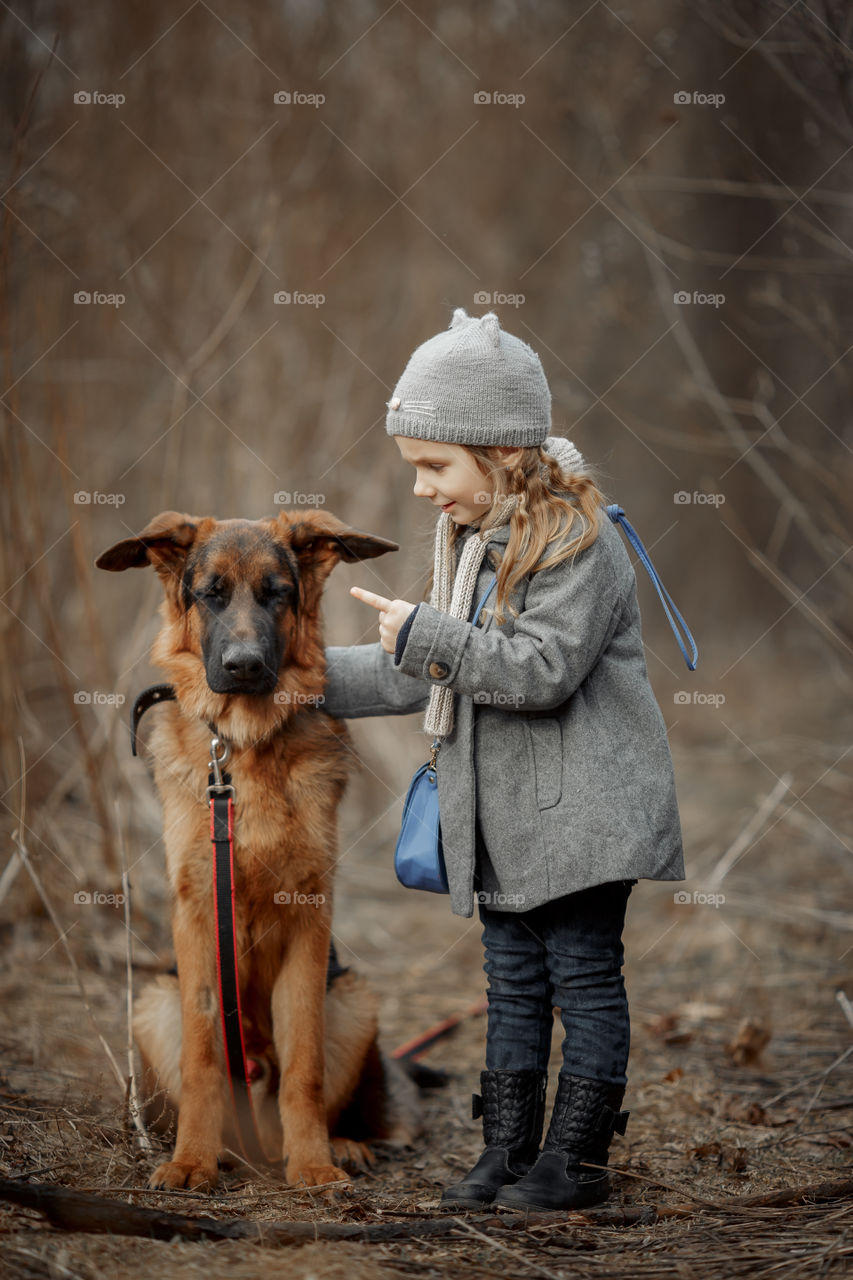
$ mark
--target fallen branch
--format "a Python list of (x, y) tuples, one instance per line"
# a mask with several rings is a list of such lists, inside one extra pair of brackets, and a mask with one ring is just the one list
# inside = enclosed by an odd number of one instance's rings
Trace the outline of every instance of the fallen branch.
[(488, 1001), (485, 997), (470, 1005), (461, 1012), (446, 1018), (412, 1039), (400, 1045), (391, 1053), (391, 1057), (400, 1060), (415, 1061), (441, 1039), (453, 1033), (458, 1025), (467, 1018), (477, 1016), (485, 1012), (488, 1007)]
[[(241, 1239), (269, 1245), (298, 1245), (319, 1240), (376, 1242), (470, 1235), (455, 1217), (427, 1217), (401, 1222), (341, 1223), (198, 1218), (130, 1205), (56, 1186), (1, 1179), (0, 1199), (43, 1213), (53, 1226), (72, 1231), (113, 1234), (166, 1240)], [(500, 1233), (547, 1225), (559, 1228), (571, 1225), (627, 1226), (691, 1216), (702, 1211), (703, 1206), (683, 1204), (668, 1206), (638, 1205), (559, 1213), (497, 1214), (490, 1210), (472, 1215), (481, 1231)], [(853, 1178), (779, 1189), (774, 1192), (733, 1197), (713, 1203), (716, 1211), (789, 1206), (853, 1198)]]

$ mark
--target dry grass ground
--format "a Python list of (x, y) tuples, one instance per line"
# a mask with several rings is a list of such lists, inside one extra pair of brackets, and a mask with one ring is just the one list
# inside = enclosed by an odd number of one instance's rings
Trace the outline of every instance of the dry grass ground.
[[(773, 774), (791, 773), (790, 791), (763, 820), (744, 854), (716, 888), (724, 904), (677, 904), (671, 886), (641, 881), (632, 894), (625, 937), (632, 1028), (627, 1135), (613, 1143), (614, 1207), (694, 1205), (691, 1215), (626, 1226), (604, 1226), (575, 1217), (527, 1227), (511, 1216), (504, 1232), (487, 1215), (461, 1220), (453, 1237), (391, 1243), (316, 1242), (297, 1249), (228, 1242), (172, 1242), (60, 1232), (28, 1209), (4, 1208), (0, 1253), (9, 1276), (184, 1275), (227, 1276), (476, 1276), (827, 1276), (848, 1274), (853, 1244), (851, 1199), (774, 1208), (726, 1206), (730, 1198), (851, 1177), (851, 1030), (837, 993), (849, 979), (849, 796), (842, 721), (836, 742), (828, 742), (803, 718), (796, 734), (749, 738), (750, 748), (698, 741), (674, 751), (690, 872), (685, 891), (708, 891), (712, 870), (774, 789)], [(214, 1218), (373, 1224), (433, 1217), (440, 1189), (477, 1156), (480, 1126), (469, 1118), (469, 1096), (483, 1061), (485, 1019), (472, 1016), (424, 1059), (453, 1073), (449, 1087), (424, 1095), (428, 1136), (405, 1156), (381, 1155), (374, 1169), (331, 1205), (284, 1186), (273, 1176), (231, 1171), (215, 1196), (147, 1192), (146, 1175), (158, 1156), (140, 1152), (112, 1071), (81, 1003), (77, 983), (50, 920), (33, 915), (8, 924), (0, 1004), (3, 1070), (0, 1098), (2, 1175), (96, 1192), (116, 1201)], [(389, 875), (387, 849), (376, 848), (342, 864), (336, 929), (345, 957), (366, 972), (383, 997), (383, 1028), (389, 1048), (476, 1001), (484, 991), (478, 923), (453, 917), (443, 900), (405, 892)], [(94, 1017), (121, 1065), (126, 1061), (124, 932), (120, 918), (104, 909), (70, 931), (67, 941), (79, 965)], [(134, 907), (138, 985), (156, 962), (148, 947), (168, 959), (168, 934), (137, 902)], [(558, 1070), (560, 1037), (555, 1029), (552, 1080)]]

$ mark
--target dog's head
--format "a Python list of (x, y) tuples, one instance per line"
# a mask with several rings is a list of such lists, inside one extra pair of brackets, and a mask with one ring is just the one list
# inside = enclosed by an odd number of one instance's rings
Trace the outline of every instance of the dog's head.
[(324, 583), (338, 561), (360, 562), (398, 549), (397, 543), (352, 529), (328, 512), (283, 512), (277, 517), (255, 521), (192, 516), (169, 511), (159, 514), (139, 534), (115, 544), (96, 559), (96, 567), (112, 571), (153, 565), (164, 587), (164, 625), (154, 643), (151, 658), (171, 676), (179, 700), (190, 712), (217, 723), (221, 732), (239, 742), (263, 736), (321, 695), (325, 668), (319, 609)]

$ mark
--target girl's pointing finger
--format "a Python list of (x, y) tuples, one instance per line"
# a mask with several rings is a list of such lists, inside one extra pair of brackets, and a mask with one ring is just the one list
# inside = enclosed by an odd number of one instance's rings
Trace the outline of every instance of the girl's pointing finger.
[(364, 589), (353, 586), (350, 589), (350, 593), (354, 595), (365, 603), (370, 605), (379, 610), (387, 610), (391, 607), (392, 601)]

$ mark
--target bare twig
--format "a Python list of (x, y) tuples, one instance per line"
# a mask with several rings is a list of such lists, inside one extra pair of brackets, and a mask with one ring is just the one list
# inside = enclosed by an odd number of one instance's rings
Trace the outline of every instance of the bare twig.
[(849, 1024), (853, 1027), (853, 1006), (843, 990), (836, 991), (836, 997)]
[[(663, 313), (672, 323), (671, 331), (697, 387), (740, 456), (782, 508), (787, 510), (801, 537), (815, 552), (823, 564), (827, 558), (826, 539), (809, 506), (786, 483), (761, 451), (751, 447), (751, 441), (731, 409), (688, 326), (682, 320), (674, 300), (671, 280), (657, 255), (646, 242), (646, 238), (659, 248), (663, 242), (659, 234), (652, 226), (644, 225), (645, 238), (641, 238), (647, 264)], [(622, 160), (611, 140), (619, 135), (615, 124), (608, 117), (600, 122), (599, 133), (604, 147), (608, 149), (615, 170)], [(849, 651), (849, 646), (833, 625), (815, 611), (805, 611), (812, 622), (817, 618), (826, 634)], [(797, 590), (779, 574), (772, 582), (789, 598)], [(631, 205), (631, 217), (641, 219), (640, 211), (630, 196), (625, 196)], [(764, 569), (770, 570), (761, 554), (755, 551), (755, 563)]]
[(122, 885), (126, 940), (127, 1039), (128, 1079), (127, 1083), (129, 1112), (133, 1123), (137, 1130), (140, 1148), (150, 1153), (153, 1147), (146, 1129), (139, 1099), (134, 1060), (133, 1029), (133, 972), (130, 887), (119, 802), (116, 798), (116, 828), (119, 842), (122, 876)]
[(519, 1274), (526, 1274), (531, 1270), (551, 1280), (559, 1280), (557, 1273), (529, 1259), (526, 1259), (516, 1251), (510, 1249), (487, 1232), (479, 1229), (461, 1216), (458, 1220), (459, 1225), (471, 1235), (487, 1244), (492, 1248), (510, 1257), (516, 1265)]
[[(703, 178), (649, 173), (629, 176), (619, 183), (620, 189), (661, 191), (703, 195), (718, 195), (790, 204), (797, 195), (796, 188), (769, 182), (750, 182), (716, 178)], [(811, 204), (824, 204), (850, 210), (853, 206), (853, 197), (845, 191), (834, 191), (818, 187), (811, 187), (803, 191)]]
[[(118, 1082), (122, 1095), (126, 1089), (126, 1082), (119, 1068), (112, 1050), (100, 1031), (90, 1005), (77, 962), (66, 940), (66, 934), (44, 889), (40, 879), (30, 859), (23, 836), (23, 819), (14, 837), (19, 853), (38, 894), (57, 932), (59, 941), (67, 957), (73, 972), (85, 1007), (96, 1033)], [(22, 778), (25, 776), (25, 757), (23, 741), (19, 738)]]
[(721, 883), (730, 869), (749, 848), (757, 835), (790, 787), (794, 775), (787, 772), (763, 801), (736, 838), (718, 861), (707, 880), (708, 887), (713, 890)]
[(809, 1074), (793, 1085), (761, 1103), (764, 1109), (801, 1090), (812, 1080), (823, 1080), (839, 1066), (843, 1064), (853, 1053), (853, 1044), (821, 1071)]
[[(699, 11), (706, 22), (736, 46), (755, 51), (766, 61), (789, 89), (804, 102), (829, 131), (849, 145), (851, 132), (808, 91), (801, 77), (796, 76), (776, 54), (767, 47), (767, 42), (762, 39), (762, 33), (754, 31), (745, 20), (730, 7), (725, 10), (725, 18), (737, 24), (740, 30), (735, 31), (718, 18), (719, 8), (713, 5), (702, 5)], [(792, 9), (800, 7), (791, 4)]]
[[(187, 402), (191, 399), (197, 403), (197, 398), (191, 387), (191, 378), (213, 356), (242, 313), (256, 284), (275, 235), (275, 205), (270, 206), (262, 233), (262, 245), (259, 253), (252, 254), (243, 277), (225, 313), (204, 340), (182, 363), (175, 378), (170, 418), (171, 424), (180, 424), (187, 414)], [(174, 500), (165, 491), (165, 485), (173, 485), (180, 478), (179, 453), (181, 442), (181, 431), (170, 432), (167, 444), (167, 456), (163, 471), (164, 483), (163, 502), (171, 504)]]
[[(749, 559), (768, 581), (809, 621), (818, 628), (832, 644), (848, 657), (853, 656), (853, 647), (822, 609), (805, 599), (807, 594), (794, 583), (756, 547), (749, 537), (747, 530), (738, 518), (729, 503), (726, 519), (721, 522), (742, 544)], [(826, 572), (840, 564), (842, 560), (853, 548), (848, 548)], [(826, 547), (824, 543), (822, 559), (826, 557)], [(792, 508), (787, 507), (788, 514), (792, 514)], [(752, 450), (753, 455), (758, 451)]]

